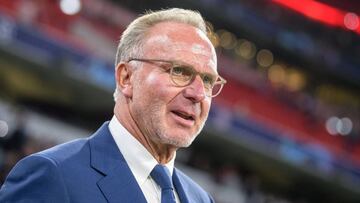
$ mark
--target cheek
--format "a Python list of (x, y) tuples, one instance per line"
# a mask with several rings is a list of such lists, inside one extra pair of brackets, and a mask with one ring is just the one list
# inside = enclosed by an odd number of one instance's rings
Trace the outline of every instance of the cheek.
[(171, 101), (174, 94), (170, 91), (172, 91), (171, 85), (167, 81), (166, 75), (164, 74), (154, 73), (150, 73), (145, 77), (139, 78), (138, 83), (136, 90), (136, 98), (134, 94), (134, 103), (136, 99), (140, 104), (141, 102), (142, 108), (155, 108), (162, 111), (162, 113), (165, 109), (167, 104)]
[(151, 85), (152, 84), (156, 85), (158, 81), (158, 80), (155, 74), (149, 74), (148, 77), (145, 77), (144, 83), (147, 83)]
[(160, 83), (161, 81), (157, 78), (155, 74), (151, 74), (151, 73), (147, 75), (142, 75), (141, 77), (137, 78), (137, 82), (135, 86), (135, 88), (139, 97), (148, 97), (148, 99), (152, 97), (150, 96), (157, 96), (158, 92), (158, 88), (160, 87)]
[(211, 105), (211, 99), (207, 98), (203, 101), (201, 108), (202, 108), (201, 111), (202, 109), (201, 115), (203, 119), (206, 119), (209, 113)]
[(152, 94), (151, 95), (161, 100), (169, 100), (172, 94), (171, 91), (173, 87), (172, 86), (166, 74), (159, 75), (159, 73), (155, 73), (153, 74), (149, 74), (144, 81), (143, 85), (145, 85), (148, 92)]

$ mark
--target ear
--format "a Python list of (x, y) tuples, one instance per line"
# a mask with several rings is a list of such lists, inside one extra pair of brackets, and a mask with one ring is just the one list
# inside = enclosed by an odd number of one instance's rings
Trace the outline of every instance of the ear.
[(131, 81), (132, 71), (128, 65), (129, 64), (123, 63), (119, 63), (115, 70), (116, 84), (119, 91), (121, 91), (124, 96), (128, 98), (132, 98), (132, 85)]

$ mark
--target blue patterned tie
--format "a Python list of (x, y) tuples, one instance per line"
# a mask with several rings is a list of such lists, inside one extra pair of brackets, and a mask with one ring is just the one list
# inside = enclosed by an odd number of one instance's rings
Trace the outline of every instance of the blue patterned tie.
[(154, 180), (161, 188), (161, 203), (176, 203), (174, 194), (173, 190), (173, 186), (171, 177), (169, 172), (166, 166), (158, 164), (158, 165), (155, 166), (150, 175)]

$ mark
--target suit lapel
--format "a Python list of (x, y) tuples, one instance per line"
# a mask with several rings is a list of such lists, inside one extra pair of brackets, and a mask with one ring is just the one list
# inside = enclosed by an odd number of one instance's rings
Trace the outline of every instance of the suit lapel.
[(172, 177), (174, 186), (177, 192), (181, 203), (186, 203), (193, 202), (191, 197), (187, 194), (192, 194), (188, 191), (187, 190), (188, 188), (186, 187), (185, 182), (180, 175), (178, 170), (175, 167), (174, 170), (173, 175)]
[(90, 146), (91, 160), (91, 166), (105, 176), (97, 182), (98, 187), (102, 192), (108, 202), (113, 203), (117, 202), (126, 203), (146, 203), (146, 200), (142, 192), (125, 160), (123, 156), (119, 150), (108, 128), (108, 121), (89, 139)]

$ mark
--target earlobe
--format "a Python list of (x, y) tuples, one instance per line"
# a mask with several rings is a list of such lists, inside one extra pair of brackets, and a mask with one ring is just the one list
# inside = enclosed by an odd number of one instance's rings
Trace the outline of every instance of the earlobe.
[(117, 87), (122, 93), (125, 97), (130, 98), (132, 97), (132, 85), (131, 80), (132, 72), (128, 65), (124, 63), (119, 63), (115, 71), (116, 71), (116, 79)]

